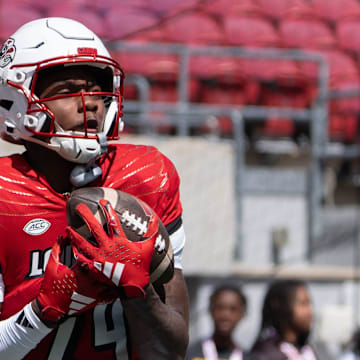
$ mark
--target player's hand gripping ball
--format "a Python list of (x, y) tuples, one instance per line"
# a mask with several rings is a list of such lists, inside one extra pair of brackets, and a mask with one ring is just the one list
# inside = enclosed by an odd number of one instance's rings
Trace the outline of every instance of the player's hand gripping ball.
[(67, 233), (74, 246), (76, 258), (86, 265), (101, 282), (106, 278), (109, 284), (123, 289), (127, 297), (143, 296), (145, 287), (151, 282), (156, 286), (167, 282), (172, 278), (174, 271), (174, 264), (173, 253), (167, 230), (155, 212), (143, 201), (127, 193), (113, 189), (97, 187), (87, 187), (73, 191), (67, 201), (67, 218), (68, 224)]

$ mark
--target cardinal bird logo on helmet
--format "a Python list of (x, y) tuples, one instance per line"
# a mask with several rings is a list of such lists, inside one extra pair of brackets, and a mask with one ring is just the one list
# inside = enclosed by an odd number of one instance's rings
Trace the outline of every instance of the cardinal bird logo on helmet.
[(9, 38), (3, 45), (0, 51), (0, 67), (4, 67), (8, 65), (9, 63), (13, 61), (15, 55), (16, 49), (14, 41), (12, 38)]

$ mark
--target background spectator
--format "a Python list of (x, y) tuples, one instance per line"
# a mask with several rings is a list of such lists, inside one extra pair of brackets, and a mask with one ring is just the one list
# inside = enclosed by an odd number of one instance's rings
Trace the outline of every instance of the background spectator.
[(314, 360), (318, 359), (314, 351), (308, 342), (313, 318), (311, 300), (306, 285), (302, 281), (294, 280), (282, 280), (271, 283), (265, 296), (262, 312), (262, 321), (260, 331), (251, 352), (251, 360), (278, 360), (295, 359)]
[(214, 331), (211, 337), (199, 341), (191, 345), (188, 350), (186, 360), (214, 360), (219, 359), (224, 360), (228, 359), (235, 360), (244, 360), (248, 358), (239, 345), (235, 344), (232, 338), (232, 334), (236, 327), (243, 318), (246, 310), (246, 298), (241, 289), (233, 286), (224, 285), (215, 289), (210, 298), (210, 304), (209, 309), (214, 325)]

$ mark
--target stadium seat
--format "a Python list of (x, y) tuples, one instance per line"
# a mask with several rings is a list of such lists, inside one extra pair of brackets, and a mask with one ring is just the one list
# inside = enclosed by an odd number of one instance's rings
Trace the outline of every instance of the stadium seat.
[(263, 14), (270, 19), (276, 23), (278, 23), (292, 8), (294, 11), (298, 11), (308, 8), (308, 5), (302, 0), (257, 0), (257, 2), (262, 9)]
[(244, 0), (240, 1), (236, 0), (206, 0), (200, 3), (200, 9), (208, 14), (216, 16), (228, 16), (229, 14), (236, 15), (241, 15), (249, 17), (263, 17), (264, 15), (261, 7), (257, 3), (257, 1), (251, 0)]
[(196, 63), (196, 66), (191, 67), (192, 71), (192, 77), (198, 80), (200, 84), (198, 91), (192, 101), (198, 101), (203, 103), (226, 104), (240, 105), (243, 104), (255, 104), (258, 98), (259, 85), (257, 81), (253, 80), (247, 78), (239, 65), (239, 62), (235, 58), (217, 57), (208, 57), (206, 58), (201, 58), (201, 62)]
[[(357, 95), (346, 97), (332, 98), (329, 103), (329, 126), (328, 124), (329, 138), (333, 141), (339, 141), (347, 143), (354, 141), (357, 135), (358, 127), (358, 118), (360, 114), (360, 101)], [(345, 53), (337, 50), (331, 51), (323, 51), (322, 54), (327, 59), (329, 67), (329, 84), (330, 90), (345, 91), (360, 89), (359, 71), (353, 58)], [(313, 66), (306, 65), (303, 70), (305, 76), (314, 81), (317, 73)]]
[(173, 78), (177, 74), (179, 62), (176, 55), (170, 55), (158, 53), (153, 53), (125, 51), (111, 51), (112, 56), (119, 62), (126, 74), (135, 74), (150, 77)]
[(314, 19), (306, 19), (298, 18), (300, 19), (287, 18), (279, 22), (279, 34), (281, 46), (285, 48), (317, 49), (328, 47), (335, 47), (335, 40), (334, 35), (329, 27), (323, 21)]
[(275, 28), (269, 20), (260, 18), (251, 18), (244, 16), (237, 16), (229, 15), (224, 18), (224, 27), (225, 43), (230, 46), (262, 47), (277, 47), (279, 40), (279, 38)]
[(15, 3), (0, 3), (0, 37), (3, 41), (16, 31), (19, 27), (25, 23), (38, 18), (41, 17), (41, 12), (36, 9), (36, 8), (24, 6), (20, 7)]
[(184, 0), (180, 1), (176, 0), (145, 0), (145, 4), (144, 8), (154, 14), (158, 17), (164, 19), (168, 18), (192, 9), (197, 7), (197, 0)]
[(109, 12), (113, 12), (115, 9), (119, 10), (119, 3), (121, 3), (121, 7), (123, 12), (135, 11), (139, 10), (139, 11), (143, 10), (146, 5), (147, 0), (121, 0), (121, 2), (118, 0), (93, 1), (83, 0), (69, 0), (75, 3), (81, 1), (87, 3), (87, 6), (97, 11), (103, 15)]
[(48, 10), (48, 16), (53, 17), (70, 17), (81, 22), (87, 26), (99, 36), (105, 39), (107, 38), (106, 28), (105, 27), (104, 20), (98, 12), (85, 6), (79, 2), (63, 2), (56, 5), (51, 6)]
[(343, 50), (347, 51), (355, 55), (358, 55), (360, 50), (360, 24), (359, 19), (355, 20), (356, 19), (344, 19), (337, 22), (336, 29), (336, 37), (339, 48)]
[(201, 44), (204, 45), (219, 45), (223, 44), (223, 33), (221, 28), (213, 18), (201, 12), (195, 11), (194, 12), (186, 13), (172, 18), (165, 22), (166, 37), (169, 42), (197, 45)]
[(312, 6), (316, 15), (325, 21), (327, 21), (331, 26), (335, 26), (336, 22), (344, 18), (350, 18), (353, 16), (359, 16), (360, 12), (360, 3), (356, 0), (312, 0)]
[(312, 6), (306, 1), (298, 1), (289, 6), (289, 7), (285, 12), (280, 20), (281, 21), (285, 19), (295, 19), (314, 20), (320, 20), (318, 16), (314, 13)]
[(259, 58), (251, 58), (247, 59), (243, 58), (239, 60), (239, 67), (246, 77), (262, 82), (279, 82), (283, 81), (288, 82), (295, 82), (299, 79), (300, 75), (297, 63), (293, 60), (289, 59), (269, 59), (263, 58), (257, 57)]
[(5, 6), (12, 5), (10, 6), (15, 6), (19, 9), (20, 8), (31, 8), (32, 10), (39, 11), (42, 17), (48, 15), (49, 10), (52, 6), (56, 6), (61, 2), (63, 1), (59, 0), (50, 1), (46, 0), (38, 0), (34, 2), (35, 1), (29, 0), (15, 0), (11, 1), (7, 0), (8, 1), (4, 0), (0, 2), (0, 9), (2, 9), (4, 5)]
[[(328, 64), (329, 72), (329, 86), (331, 90), (337, 90), (353, 88), (358, 86), (359, 77), (359, 73), (354, 59), (347, 54), (338, 50), (323, 50), (321, 53)], [(299, 65), (302, 76), (312, 84), (310, 92), (312, 98), (315, 98), (317, 94), (319, 70), (318, 65), (313, 62), (301, 62)], [(346, 99), (331, 100), (333, 102), (337, 102), (338, 106), (352, 108), (358, 107), (356, 98), (346, 100)]]
[(161, 22), (152, 27), (138, 31), (137, 32), (130, 35), (126, 36), (124, 40), (132, 42), (140, 42), (145, 43), (145, 44), (150, 42), (153, 43), (161, 43), (166, 41), (166, 30), (162, 23)]
[[(174, 43), (178, 43), (186, 45), (223, 45), (223, 34), (219, 25), (213, 18), (205, 13), (197, 11), (186, 13), (177, 16), (164, 23), (166, 36), (166, 41)], [(189, 65), (190, 73), (191, 77), (189, 86), (190, 94), (190, 99), (193, 99), (197, 91), (199, 78), (204, 78), (210, 75), (214, 68), (207, 63), (209, 56), (207, 55), (201, 56), (191, 57)]]
[[(262, 85), (259, 102), (261, 106), (278, 107), (282, 107), (302, 109), (309, 107), (311, 103), (310, 85), (298, 76), (295, 73), (293, 78), (279, 78), (279, 82), (266, 83)], [(265, 122), (262, 135), (268, 137), (291, 137), (295, 136), (296, 130), (296, 124), (291, 118), (281, 117), (268, 117)]]
[[(149, 12), (139, 10), (135, 11), (134, 9), (124, 8), (123, 9), (121, 5), (117, 5), (112, 11), (107, 12), (104, 19), (105, 24), (104, 25), (107, 40), (116, 40), (125, 39), (126, 37), (134, 35), (139, 32), (156, 27), (159, 21), (157, 17)], [(118, 15), (121, 14), (121, 17)]]
[(329, 140), (333, 142), (339, 142), (343, 143), (350, 144), (355, 142), (358, 136), (359, 127), (358, 124), (358, 116), (351, 114), (347, 114), (335, 112), (329, 114), (329, 119), (328, 130)]
[[(168, 54), (124, 51), (119, 51), (112, 51), (112, 55), (120, 64), (127, 75), (140, 75), (145, 77), (149, 81), (150, 89), (150, 99), (153, 101), (170, 101), (172, 102), (177, 100), (177, 85), (179, 62), (177, 55)], [(128, 99), (136, 99), (137, 95), (132, 85), (131, 87), (126, 87)]]
[[(310, 106), (311, 102), (310, 84), (301, 74), (297, 62), (285, 59), (263, 59), (261, 60), (247, 61), (247, 66), (243, 68), (248, 77), (255, 77), (261, 85), (259, 93), (258, 105), (268, 107), (306, 108)], [(273, 117), (265, 118), (264, 124), (257, 126), (256, 131), (257, 136), (269, 138), (291, 138), (295, 136), (297, 129), (295, 122), (291, 118), (283, 117)]]
[[(339, 50), (321, 50), (320, 54), (321, 54), (328, 63), (329, 69), (329, 84), (332, 89), (336, 88), (337, 85), (342, 82), (348, 83), (350, 81), (357, 80), (359, 75), (359, 74), (355, 60), (349, 55)], [(311, 81), (317, 81), (318, 75), (318, 68), (316, 64), (307, 62), (300, 63), (301, 72), (305, 77)]]

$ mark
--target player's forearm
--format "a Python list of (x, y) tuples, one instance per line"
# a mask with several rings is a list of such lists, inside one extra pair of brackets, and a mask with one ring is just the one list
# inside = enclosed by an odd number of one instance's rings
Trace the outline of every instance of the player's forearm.
[(145, 298), (136, 298), (123, 301), (123, 306), (129, 325), (131, 341), (137, 354), (141, 360), (153, 359), (162, 360), (177, 360), (184, 359), (185, 354), (188, 343), (188, 328), (187, 319), (173, 307), (162, 302), (152, 286), (150, 285), (147, 289)]
[(21, 311), (5, 320), (0, 321), (0, 359), (9, 359), (14, 360), (21, 359), (39, 343), (51, 330), (42, 323), (33, 310), (30, 303)]

